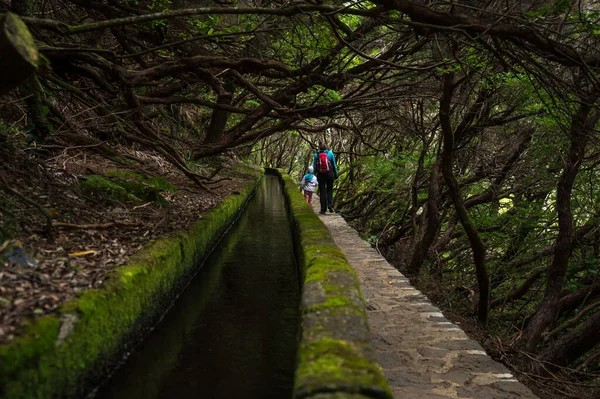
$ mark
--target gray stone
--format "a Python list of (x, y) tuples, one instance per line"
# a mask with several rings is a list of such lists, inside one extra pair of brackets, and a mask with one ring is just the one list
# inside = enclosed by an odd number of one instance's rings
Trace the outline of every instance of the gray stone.
[[(363, 296), (367, 299), (368, 321), (371, 330), (370, 342), (379, 363), (383, 369), (395, 397), (404, 399), (481, 398), (509, 399), (513, 398), (528, 399), (536, 398), (529, 389), (517, 381), (505, 367), (488, 356), (479, 343), (468, 338), (459, 326), (447, 320), (438, 308), (432, 305), (428, 298), (413, 287), (405, 277), (364, 241), (358, 235), (339, 214), (320, 216), (330, 231), (334, 239), (358, 275)], [(319, 211), (318, 200), (312, 205)]]
[(304, 308), (311, 306), (317, 305), (325, 302), (327, 298), (324, 289), (321, 284), (317, 281), (310, 281), (304, 285), (303, 289), (302, 302), (301, 306)]

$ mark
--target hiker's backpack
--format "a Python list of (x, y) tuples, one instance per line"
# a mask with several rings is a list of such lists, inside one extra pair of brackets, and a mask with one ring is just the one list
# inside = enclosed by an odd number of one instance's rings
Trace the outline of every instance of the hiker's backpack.
[(318, 168), (318, 172), (324, 174), (329, 173), (330, 169), (330, 164), (327, 153), (325, 151), (321, 151), (318, 155), (318, 160), (317, 164)]

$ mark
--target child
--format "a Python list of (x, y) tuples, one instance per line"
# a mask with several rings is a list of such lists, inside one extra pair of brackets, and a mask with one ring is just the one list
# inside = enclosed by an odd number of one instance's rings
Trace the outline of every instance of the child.
[(303, 190), (304, 196), (307, 202), (312, 205), (312, 199), (313, 193), (318, 185), (317, 178), (314, 174), (314, 170), (313, 166), (308, 166), (308, 172), (303, 178), (300, 184), (300, 189)]

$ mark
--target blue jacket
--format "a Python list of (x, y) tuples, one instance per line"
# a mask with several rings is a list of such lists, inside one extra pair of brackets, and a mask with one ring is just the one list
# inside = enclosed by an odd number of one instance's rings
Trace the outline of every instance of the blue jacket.
[[(330, 150), (324, 150), (327, 155), (328, 159), (332, 165), (332, 169), (334, 177), (334, 178), (338, 179), (338, 172), (335, 157), (332, 151)], [(320, 150), (314, 154), (314, 158), (313, 165), (315, 172), (316, 170), (319, 175), (317, 166), (318, 160), (318, 155), (321, 151)]]
[(303, 178), (300, 184), (300, 188), (303, 190), (313, 192), (315, 191), (317, 186), (318, 186), (318, 182), (316, 176), (312, 174), (308, 173)]

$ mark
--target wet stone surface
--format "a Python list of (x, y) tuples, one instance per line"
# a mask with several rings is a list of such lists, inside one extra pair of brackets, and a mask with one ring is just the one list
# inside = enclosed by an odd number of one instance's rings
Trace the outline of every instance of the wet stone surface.
[[(319, 216), (331, 232), (335, 241), (358, 274), (362, 294), (367, 301), (368, 319), (371, 329), (371, 344), (382, 367), (396, 398), (432, 399), (437, 398), (509, 399), (513, 398), (528, 399), (537, 398), (527, 387), (518, 382), (506, 367), (490, 358), (476, 341), (470, 340), (459, 327), (445, 318), (439, 309), (432, 305), (427, 298), (411, 285), (407, 279), (381, 256), (350, 227), (339, 214), (329, 214)], [(312, 206), (318, 215), (319, 204), (316, 200)]]

